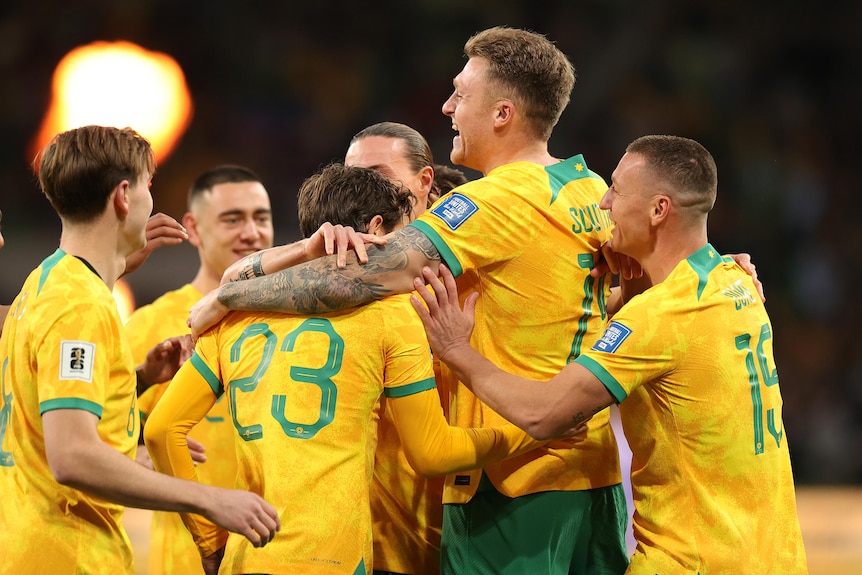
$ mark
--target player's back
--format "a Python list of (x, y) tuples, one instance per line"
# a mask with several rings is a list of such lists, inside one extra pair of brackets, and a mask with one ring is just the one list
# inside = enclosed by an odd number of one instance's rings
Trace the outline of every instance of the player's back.
[(282, 519), (282, 531), (264, 549), (254, 549), (241, 537), (230, 537), (223, 562), (236, 572), (301, 573), (351, 573), (371, 570), (371, 524), (369, 498), (376, 432), (371, 416), (384, 388), (397, 395), (411, 392), (411, 384), (421, 384), (423, 391), (433, 374), (427, 340), (407, 296), (397, 296), (356, 309), (320, 317), (233, 312), (215, 331), (198, 341), (199, 361), (204, 361), (221, 381), (230, 406), (236, 437), (239, 470), (236, 487), (257, 492), (278, 509)]
[(611, 362), (609, 370), (625, 386), (640, 376), (646, 382), (634, 388), (620, 405), (624, 428), (633, 452), (632, 479), (638, 507), (634, 523), (637, 537), (655, 544), (638, 550), (632, 563), (655, 571), (675, 573), (671, 565), (685, 564), (702, 572), (726, 571), (786, 574), (804, 572), (805, 558), (796, 512), (794, 488), (786, 435), (781, 416), (782, 402), (772, 347), (772, 325), (749, 276), (727, 258), (722, 258), (708, 245), (680, 264), (665, 281), (632, 300), (615, 316), (620, 338), (639, 342), (633, 349), (604, 337), (597, 347), (606, 343), (621, 363), (632, 357), (653, 358), (630, 364), (628, 376), (621, 376)]

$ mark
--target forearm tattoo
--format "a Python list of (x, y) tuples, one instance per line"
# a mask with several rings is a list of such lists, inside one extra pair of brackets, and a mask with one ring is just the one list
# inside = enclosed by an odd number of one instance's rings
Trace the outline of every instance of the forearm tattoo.
[(590, 413), (586, 414), (583, 412), (579, 412), (572, 417), (572, 422), (575, 427), (590, 420), (594, 415), (598, 413), (604, 409), (604, 407), (598, 407)]
[(237, 281), (247, 280), (265, 275), (262, 266), (262, 254), (258, 253), (247, 257), (247, 262), (241, 269), (235, 278), (231, 278), (230, 282)]
[(573, 426), (577, 426), (584, 422), (588, 420), (590, 416), (585, 415), (583, 412), (579, 412), (573, 416), (572, 420)]
[(417, 252), (428, 261), (440, 261), (440, 254), (425, 234), (413, 227), (406, 227), (394, 234), (385, 246), (368, 246), (369, 261), (363, 265), (358, 264), (354, 254), (349, 255), (346, 268), (337, 269), (335, 256), (328, 256), (249, 281), (226, 284), (219, 292), (219, 302), (231, 309), (266, 311), (306, 314), (322, 313), (354, 307), (396, 293), (406, 293), (412, 289), (412, 278), (418, 271), (409, 269), (411, 252)]

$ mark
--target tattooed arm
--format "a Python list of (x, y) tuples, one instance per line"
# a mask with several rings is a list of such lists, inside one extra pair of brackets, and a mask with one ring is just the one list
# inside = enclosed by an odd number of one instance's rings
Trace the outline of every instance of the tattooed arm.
[(393, 294), (410, 292), (413, 288), (413, 278), (421, 274), (424, 265), (436, 270), (442, 258), (427, 236), (415, 227), (408, 226), (385, 236), (386, 245), (368, 246), (368, 263), (359, 265), (355, 253), (349, 252), (345, 268), (337, 267), (335, 255), (324, 257), (274, 273), (247, 280), (227, 283), (202, 299), (191, 309), (189, 325), (195, 338), (218, 322), (230, 310), (279, 311), (289, 313), (314, 314), (354, 307)]
[(440, 261), (439, 253), (425, 234), (413, 227), (405, 227), (387, 236), (386, 246), (373, 246), (369, 247), (367, 264), (359, 265), (354, 255), (349, 253), (346, 267), (340, 270), (336, 265), (334, 256), (328, 256), (251, 281), (228, 284), (219, 289), (218, 301), (228, 309), (271, 311), (308, 314), (325, 312), (354, 307), (394, 293), (407, 293), (411, 291), (413, 278), (420, 274), (423, 266), (431, 266), (435, 271)]
[(355, 252), (359, 262), (365, 264), (367, 260), (366, 244), (386, 244), (386, 239), (372, 234), (357, 232), (348, 226), (336, 225), (326, 222), (310, 237), (291, 244), (266, 249), (250, 255), (229, 266), (223, 275), (221, 283), (251, 279), (275, 272), (328, 255), (336, 254), (338, 267), (343, 268), (346, 264), (347, 255), (351, 250)]

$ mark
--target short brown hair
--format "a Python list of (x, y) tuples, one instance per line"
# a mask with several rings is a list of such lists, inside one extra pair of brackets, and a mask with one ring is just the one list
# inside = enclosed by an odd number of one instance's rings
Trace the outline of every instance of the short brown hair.
[(694, 140), (678, 136), (660, 135), (649, 135), (638, 138), (628, 145), (625, 152), (642, 156), (656, 177), (668, 184), (674, 200), (681, 207), (694, 209), (696, 213), (707, 214), (714, 205), (717, 194), (717, 168), (713, 157), (706, 148)]
[(552, 132), (569, 100), (575, 81), (574, 68), (566, 56), (550, 41), (543, 35), (531, 31), (502, 27), (494, 27), (478, 33), (468, 40), (464, 48), (465, 55), (469, 58), (479, 57), (489, 61), (488, 76), (490, 80), (511, 93), (506, 95), (522, 108), (536, 135), (545, 140), (549, 139)]
[(37, 173), (42, 191), (61, 218), (75, 222), (88, 222), (102, 214), (106, 208), (108, 198), (116, 186), (124, 180), (135, 182), (146, 170), (151, 177), (155, 170), (155, 158), (150, 143), (133, 129), (96, 126), (90, 125), (59, 133), (35, 158), (33, 166)]
[(357, 231), (365, 232), (371, 219), (377, 214), (383, 218), (383, 229), (390, 232), (406, 216), (412, 214), (413, 194), (401, 185), (393, 182), (376, 170), (333, 163), (326, 166), (303, 182), (298, 195), (298, 215), (301, 232), (304, 237), (309, 237), (325, 222), (353, 227)]

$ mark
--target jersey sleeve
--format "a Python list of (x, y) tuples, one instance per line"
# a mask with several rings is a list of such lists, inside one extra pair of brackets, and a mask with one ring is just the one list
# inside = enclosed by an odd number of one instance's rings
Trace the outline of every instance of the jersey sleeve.
[[(198, 481), (197, 472), (188, 449), (187, 440), (188, 432), (205, 417), (217, 400), (217, 394), (213, 387), (213, 381), (221, 389), (217, 378), (198, 352), (207, 348), (215, 338), (206, 333), (198, 343), (195, 354), (180, 368), (151, 414), (145, 427), (145, 440), (156, 470), (182, 479)], [(189, 530), (202, 556), (207, 556), (215, 552), (226, 544), (228, 533), (199, 515), (181, 512), (182, 519)]]
[(443, 415), (438, 394), (432, 390), (388, 399), (394, 422), (408, 460), (417, 472), (427, 476), (439, 475), (479, 468), (528, 451), (543, 444), (532, 439), (524, 432), (512, 424), (491, 428), (463, 428), (449, 426)]
[(649, 296), (641, 296), (622, 308), (609, 323), (602, 336), (594, 345), (575, 360), (596, 376), (620, 404), (625, 399), (637, 388), (644, 383), (658, 379), (676, 364), (674, 340), (684, 336), (677, 331), (677, 327), (662, 321), (659, 302)]
[(116, 322), (107, 306), (97, 301), (86, 312), (86, 321), (82, 320), (81, 311), (68, 304), (57, 310), (55, 319), (45, 331), (43, 339), (37, 344), (36, 359), (38, 367), (36, 371), (40, 414), (55, 409), (80, 409), (91, 412), (101, 418), (107, 395), (115, 353), (112, 344), (115, 334)]
[(385, 365), (384, 392), (387, 397), (398, 397), (435, 388), (433, 365), (430, 346), (421, 321), (410, 303), (408, 294), (389, 296), (381, 305), (381, 317), (384, 324), (385, 334)]
[[(507, 193), (498, 182), (491, 183), (483, 180), (462, 185), (457, 192), (452, 192), (419, 218), (410, 224), (424, 233), (435, 246), (444, 261), (457, 278), (466, 269), (479, 269), (518, 257), (531, 243), (531, 239), (537, 227), (533, 221), (535, 211), (518, 196)], [(481, 194), (474, 193), (481, 188)]]

